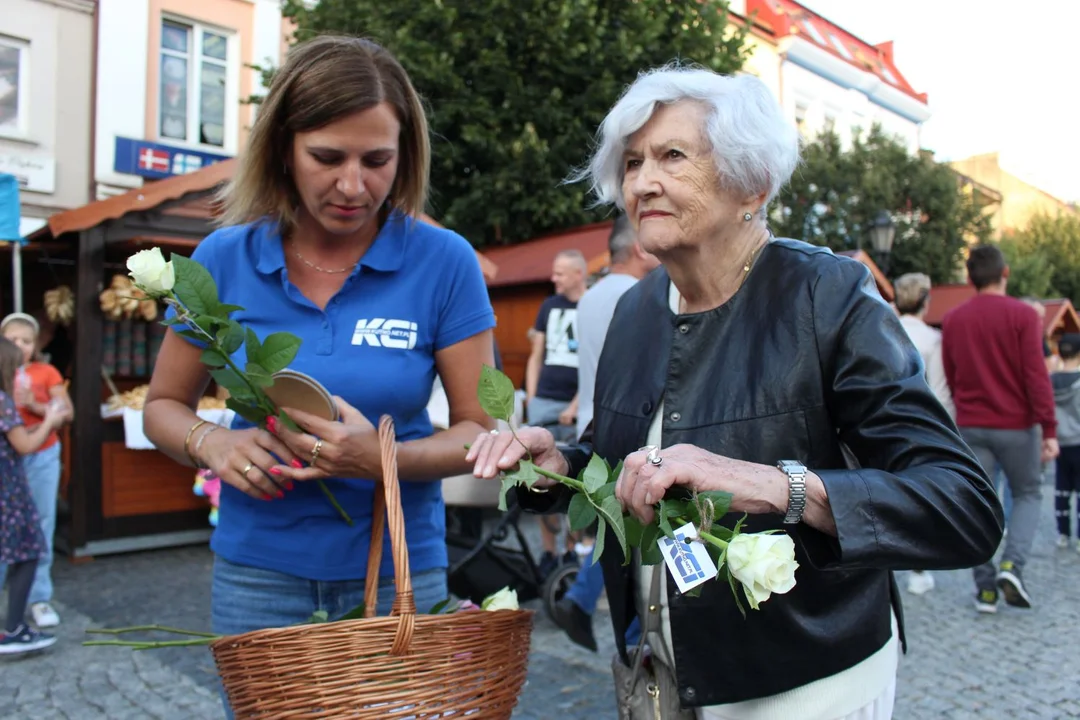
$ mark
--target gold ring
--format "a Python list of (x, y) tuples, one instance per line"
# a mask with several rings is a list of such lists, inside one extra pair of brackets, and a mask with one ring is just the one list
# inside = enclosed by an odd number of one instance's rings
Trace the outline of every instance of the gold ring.
[(254, 468), (254, 464), (252, 463), (248, 463), (244, 469), (243, 468), (242, 474), (246, 477), (249, 472)]
[(323, 443), (321, 439), (316, 439), (311, 455), (310, 464), (311, 466), (315, 466), (319, 456)]

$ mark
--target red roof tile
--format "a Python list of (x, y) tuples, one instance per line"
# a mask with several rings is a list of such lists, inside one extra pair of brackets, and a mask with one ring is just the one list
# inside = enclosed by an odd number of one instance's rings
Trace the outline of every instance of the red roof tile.
[(564, 231), (513, 245), (484, 248), (484, 254), (499, 267), (498, 276), (488, 284), (492, 287), (509, 286), (549, 282), (555, 255), (564, 250), (579, 249), (590, 264), (598, 257), (607, 254), (612, 220)]
[(778, 39), (786, 36), (797, 35), (861, 70), (868, 71), (878, 76), (885, 82), (924, 103), (928, 101), (926, 93), (917, 93), (894, 63), (892, 41), (873, 46), (794, 0), (747, 0), (747, 14), (757, 12), (759, 18), (771, 27)]

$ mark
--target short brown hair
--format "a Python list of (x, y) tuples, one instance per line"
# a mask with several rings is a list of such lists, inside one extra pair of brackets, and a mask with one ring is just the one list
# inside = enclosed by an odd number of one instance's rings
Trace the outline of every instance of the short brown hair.
[(291, 47), (283, 66), (276, 71), (267, 94), (263, 100), (236, 174), (220, 195), (224, 205), (221, 223), (235, 225), (268, 216), (281, 224), (283, 234), (294, 229), (299, 201), (292, 179), (285, 171), (286, 158), (296, 133), (316, 130), (340, 119), (387, 101), (394, 109), (401, 126), (399, 167), (387, 202), (404, 213), (417, 215), (424, 211), (428, 189), (430, 158), (428, 128), (423, 106), (404, 69), (389, 51), (369, 39), (337, 35), (323, 35)]
[(971, 250), (966, 264), (969, 278), (976, 289), (981, 289), (1002, 280), (1007, 265), (1002, 251), (996, 245), (980, 245)]

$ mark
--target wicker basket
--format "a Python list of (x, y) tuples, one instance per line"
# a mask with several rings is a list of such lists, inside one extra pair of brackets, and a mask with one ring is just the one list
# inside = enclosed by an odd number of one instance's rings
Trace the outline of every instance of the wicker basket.
[[(441, 615), (417, 614), (413, 597), (397, 473), (395, 438), (392, 419), (385, 415), (378, 425), (385, 481), (377, 486), (365, 595), (365, 618), (356, 620), (261, 630), (224, 638), (210, 645), (235, 718), (458, 718), (509, 719), (525, 680), (532, 625), (532, 611), (472, 611)], [(378, 575), (382, 551), (384, 516), (387, 516), (395, 570), (395, 600), (389, 617), (375, 617)]]

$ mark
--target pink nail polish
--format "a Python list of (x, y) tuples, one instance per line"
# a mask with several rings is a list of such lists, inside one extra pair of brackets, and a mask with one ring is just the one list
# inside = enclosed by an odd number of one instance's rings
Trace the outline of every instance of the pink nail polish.
[(294, 487), (294, 483), (290, 481), (288, 481), (286, 485), (286, 490), (291, 491), (292, 491)]
[(298, 469), (302, 469), (303, 467), (302, 463), (297, 459), (293, 459), (290, 464), (293, 468)]
[(270, 495), (264, 494), (262, 498), (263, 501), (267, 501), (268, 502), (272, 500), (273, 499)]
[(283, 471), (279, 468), (275, 466), (276, 467), (271, 467), (270, 470), (271, 474), (276, 475), (281, 475)]
[(269, 416), (266, 421), (266, 425), (268, 430), (272, 433), (276, 434), (277, 430), (277, 419), (273, 416)]
[(276, 494), (276, 498), (279, 499), (283, 499), (284, 497), (284, 492), (278, 490)]

